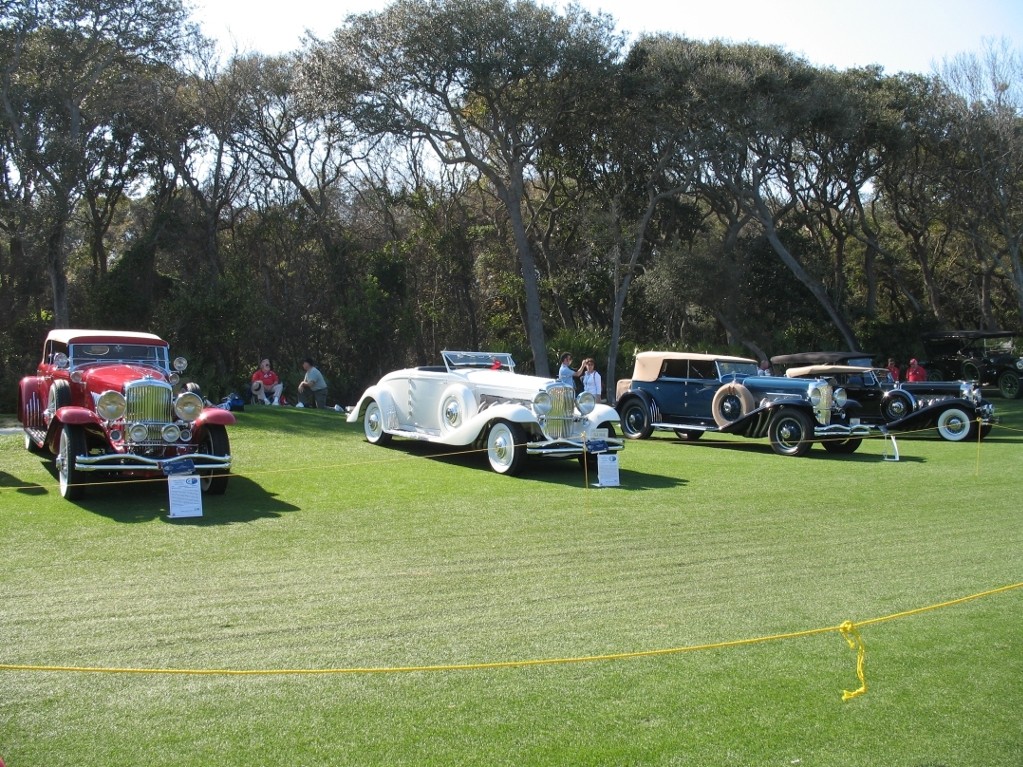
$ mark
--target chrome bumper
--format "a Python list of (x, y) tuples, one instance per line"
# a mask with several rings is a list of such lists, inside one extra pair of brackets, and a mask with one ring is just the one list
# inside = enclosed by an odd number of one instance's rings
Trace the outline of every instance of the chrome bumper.
[(859, 424), (851, 426), (847, 426), (838, 424), (834, 424), (826, 426), (819, 426), (815, 427), (814, 434), (815, 438), (829, 438), (833, 437), (860, 438), (869, 436), (874, 428), (866, 424)]
[(124, 454), (111, 453), (95, 456), (76, 456), (75, 461), (75, 468), (80, 471), (128, 472), (142, 470), (162, 471), (164, 467), (191, 460), (196, 471), (210, 470), (217, 471), (229, 470), (231, 466), (231, 456), (220, 456), (198, 453), (162, 458), (154, 458), (126, 453)]
[[(580, 455), (587, 451), (586, 442), (582, 440), (559, 439), (547, 441), (527, 443), (526, 448), (527, 455), (573, 456)], [(621, 451), (624, 447), (624, 441), (619, 438), (609, 438), (601, 441), (606, 443), (606, 450), (600, 451), (614, 453)]]

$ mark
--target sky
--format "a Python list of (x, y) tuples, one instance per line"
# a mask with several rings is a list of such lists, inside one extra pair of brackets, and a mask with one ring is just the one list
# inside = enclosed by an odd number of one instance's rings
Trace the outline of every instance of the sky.
[[(609, 13), (619, 30), (634, 36), (644, 32), (671, 32), (696, 40), (716, 39), (777, 45), (818, 65), (843, 69), (877, 63), (889, 74), (900, 72), (930, 73), (945, 60), (962, 53), (980, 53), (990, 41), (1007, 41), (1016, 51), (1023, 52), (1023, 1), (1015, 0), (766, 0), (577, 0), (585, 9)], [(219, 41), (223, 53), (256, 51), (272, 55), (297, 50), (306, 30), (323, 40), (351, 14), (382, 10), (387, 0), (214, 0), (192, 0), (193, 16), (207, 35)], [(541, 4), (563, 7), (564, 3), (545, 0)]]

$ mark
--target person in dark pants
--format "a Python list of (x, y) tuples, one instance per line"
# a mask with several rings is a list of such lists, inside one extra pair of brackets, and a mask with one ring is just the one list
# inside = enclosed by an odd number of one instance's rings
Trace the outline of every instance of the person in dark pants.
[[(305, 376), (298, 386), (300, 405), (323, 409), (326, 408), (327, 392), (327, 384), (322, 374), (315, 366), (314, 362), (311, 358), (307, 358), (303, 361), (302, 366), (305, 372)], [(307, 401), (311, 404), (306, 405)]]

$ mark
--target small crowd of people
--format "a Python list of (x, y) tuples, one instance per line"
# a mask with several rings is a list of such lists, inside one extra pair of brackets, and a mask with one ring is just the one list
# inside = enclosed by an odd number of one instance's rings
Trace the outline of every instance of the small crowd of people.
[[(573, 355), (565, 351), (560, 358), (560, 365), (557, 378), (563, 383), (576, 386), (577, 391), (587, 391), (593, 394), (599, 401), (603, 401), (603, 394), (601, 378), (595, 367), (595, 361), (592, 357), (584, 359), (578, 369), (573, 369)], [(905, 370), (905, 381), (910, 382), (923, 382), (927, 380), (927, 371), (914, 357)], [(889, 357), (887, 367), (894, 382), (902, 380), (903, 373), (894, 358)], [(757, 376), (773, 376), (772, 366), (769, 360), (765, 359), (758, 363)]]
[[(250, 386), (252, 402), (258, 404), (280, 406), (284, 397), (284, 385), (275, 371), (269, 358), (263, 358), (257, 369), (252, 375)], [(306, 358), (302, 364), (304, 376), (298, 387), (298, 407), (312, 407), (322, 409), (326, 408), (328, 388), (327, 382), (312, 358)]]
[[(918, 359), (912, 358), (908, 366), (905, 371), (905, 380), (908, 382), (925, 382), (927, 379), (927, 373), (925, 368), (919, 364)], [(886, 366), (894, 382), (899, 383), (902, 379), (902, 371), (894, 358), (889, 357)], [(757, 376), (768, 376), (773, 375), (770, 360), (763, 360), (758, 365)]]
[[(573, 368), (573, 354), (565, 351), (561, 356), (557, 379), (564, 383), (573, 386), (578, 392), (589, 392), (600, 402), (604, 401), (602, 380), (592, 357), (584, 358), (578, 368)], [(251, 397), (254, 404), (280, 406), (284, 400), (284, 385), (275, 371), (269, 358), (263, 358), (251, 378)], [(328, 384), (312, 358), (306, 358), (302, 363), (304, 377), (298, 385), (298, 407), (326, 408)], [(905, 380), (909, 382), (927, 381), (927, 371), (913, 357), (905, 371)], [(888, 358), (887, 368), (895, 382), (900, 382), (903, 372), (893, 358)], [(759, 363), (757, 375), (768, 376), (772, 374), (771, 364), (767, 359)]]

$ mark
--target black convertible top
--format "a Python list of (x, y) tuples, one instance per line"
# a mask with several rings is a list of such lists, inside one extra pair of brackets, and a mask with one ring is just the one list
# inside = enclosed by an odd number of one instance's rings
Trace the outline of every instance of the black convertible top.
[(771, 365), (786, 366), (803, 366), (819, 364), (840, 364), (855, 359), (860, 360), (865, 359), (869, 361), (875, 356), (871, 353), (862, 351), (817, 351), (775, 356), (770, 359)]
[(950, 330), (948, 331), (938, 331), (925, 333), (920, 337), (925, 341), (978, 340), (983, 339), (1012, 338), (1020, 334), (1013, 331), (958, 330)]

